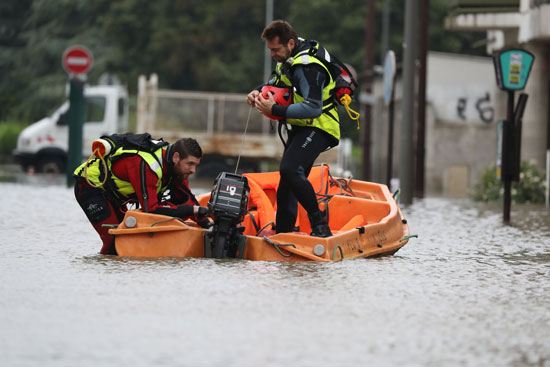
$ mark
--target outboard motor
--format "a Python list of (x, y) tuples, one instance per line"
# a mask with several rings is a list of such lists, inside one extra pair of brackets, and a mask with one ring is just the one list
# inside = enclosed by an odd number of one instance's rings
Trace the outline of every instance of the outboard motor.
[(205, 232), (204, 245), (204, 257), (217, 258), (243, 258), (246, 242), (246, 236), (243, 235), (244, 227), (237, 226), (244, 218), (246, 214), (250, 190), (247, 178), (241, 175), (225, 172), (221, 172), (215, 180), (208, 205), (210, 215), (214, 220), (214, 225), (211, 232)]

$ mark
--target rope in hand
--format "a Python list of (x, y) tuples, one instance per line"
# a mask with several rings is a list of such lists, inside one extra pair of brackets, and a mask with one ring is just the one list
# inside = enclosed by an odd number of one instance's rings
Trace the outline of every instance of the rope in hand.
[[(105, 160), (101, 154), (100, 155), (100, 150), (98, 147), (88, 159), (84, 167), (84, 175), (87, 183), (91, 186), (95, 188), (99, 188), (103, 186), (106, 182), (107, 178), (107, 166)], [(104, 180), (97, 185), (96, 185), (91, 182), (88, 177), (88, 168), (89, 164), (94, 157), (98, 156), (101, 162), (102, 163), (105, 174)]]
[(349, 106), (351, 102), (351, 98), (348, 94), (344, 94), (340, 99), (340, 101), (345, 108), (348, 114), (351, 119), (357, 121), (357, 130), (361, 129), (360, 128), (359, 120), (360, 114), (349, 107)]

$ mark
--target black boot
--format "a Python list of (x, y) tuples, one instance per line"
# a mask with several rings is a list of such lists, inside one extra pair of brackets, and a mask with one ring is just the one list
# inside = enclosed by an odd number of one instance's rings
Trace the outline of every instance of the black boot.
[(317, 237), (328, 237), (333, 236), (329, 226), (326, 221), (323, 212), (318, 211), (312, 214), (307, 214), (310, 221), (312, 231), (310, 235)]

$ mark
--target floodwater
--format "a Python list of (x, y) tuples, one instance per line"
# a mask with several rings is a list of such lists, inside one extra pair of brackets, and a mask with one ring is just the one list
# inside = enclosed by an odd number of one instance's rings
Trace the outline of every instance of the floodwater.
[(0, 310), (0, 357), (2, 366), (485, 366), (550, 366), (550, 215), (546, 207), (512, 207), (512, 225), (503, 225), (501, 207), (475, 204), (467, 200), (432, 198), (422, 199), (403, 209), (413, 234), (419, 235), (393, 256), (331, 263), (288, 263), (201, 259), (132, 259), (97, 255), (101, 243), (61, 177), (19, 177), (18, 182), (1, 183)]

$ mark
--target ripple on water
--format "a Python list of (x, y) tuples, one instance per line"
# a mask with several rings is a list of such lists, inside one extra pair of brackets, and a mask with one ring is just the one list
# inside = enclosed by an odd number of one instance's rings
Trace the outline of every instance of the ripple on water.
[(60, 186), (0, 184), (4, 194), (1, 219), (3, 243), (0, 247), (0, 321), (2, 325), (0, 351), (8, 365), (227, 365), (303, 365), (450, 366), (457, 365), (550, 366), (550, 242), (548, 210), (538, 207), (513, 207), (511, 226), (502, 225), (501, 208), (457, 200), (427, 198), (403, 209), (413, 234), (419, 235), (393, 256), (324, 264), (261, 262), (203, 259), (133, 259), (97, 255), (99, 240), (73, 198), (71, 190)]

